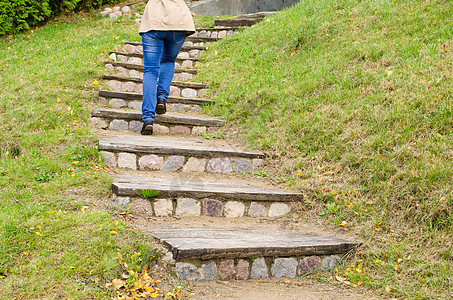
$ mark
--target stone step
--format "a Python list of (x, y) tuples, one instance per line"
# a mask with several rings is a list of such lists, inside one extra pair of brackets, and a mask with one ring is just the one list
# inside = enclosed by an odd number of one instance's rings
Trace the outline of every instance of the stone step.
[[(203, 55), (206, 48), (205, 46), (194, 45), (193, 46), (191, 42), (186, 43), (188, 44), (182, 46), (181, 50), (178, 55), (178, 59), (180, 60), (187, 59), (197, 59)], [(142, 43), (134, 42), (125, 42), (123, 48), (125, 52), (125, 53), (138, 54), (143, 54), (143, 48), (141, 44)], [(181, 62), (177, 60), (177, 62), (181, 63)]]
[[(120, 52), (116, 51), (111, 51), (110, 54), (109, 59), (113, 61), (126, 62), (132, 64), (143, 65), (143, 54), (135, 53)], [(199, 58), (194, 58), (188, 57), (190, 58), (177, 58), (175, 63), (176, 69), (179, 67), (186, 68), (190, 69), (198, 66), (199, 62)]]
[[(143, 96), (139, 93), (117, 92), (113, 91), (99, 90), (99, 102), (105, 105), (109, 105), (114, 108), (127, 108), (137, 110), (141, 110)], [(169, 96), (167, 100), (167, 112), (192, 113), (200, 113), (202, 110), (202, 106), (215, 104), (216, 101), (199, 98), (188, 98), (172, 96)]]
[(132, 170), (143, 170), (171, 172), (196, 171), (202, 173), (204, 172), (226, 174), (234, 172), (248, 172), (259, 167), (262, 163), (263, 154), (259, 152), (246, 151), (229, 146), (220, 144), (211, 140), (201, 139), (193, 139), (159, 136), (143, 136), (129, 135), (127, 136), (118, 136), (101, 139), (98, 144), (98, 147), (106, 161), (108, 166), (124, 168)]
[[(110, 72), (115, 73), (119, 76), (125, 77), (136, 78), (143, 78), (143, 73), (144, 69), (143, 65), (132, 64), (125, 62), (108, 61), (104, 61), (105, 66)], [(174, 74), (173, 80), (178, 81), (183, 81), (192, 79), (197, 73), (196, 69), (181, 68), (177, 67)]]
[[(219, 174), (215, 174), (215, 180), (199, 175), (206, 167), (207, 162), (210, 169), (215, 158), (209, 161), (192, 157), (182, 166), (182, 172), (172, 177), (165, 174), (157, 174), (153, 176), (121, 175), (115, 175), (112, 187), (113, 193), (117, 196), (113, 204), (130, 205), (131, 210), (140, 213), (139, 207), (147, 206), (146, 219), (153, 216), (196, 217), (200, 216), (223, 217), (276, 217), (284, 215), (290, 212), (293, 203), (302, 201), (304, 197), (301, 193), (295, 193), (272, 189), (266, 186), (252, 184), (248, 181), (228, 178), (219, 178)], [(145, 190), (159, 191), (159, 196), (153, 199), (143, 199), (138, 196)], [(242, 159), (233, 162), (233, 168), (239, 168), (247, 167)], [(241, 171), (256, 169), (260, 167), (251, 165)], [(145, 171), (145, 157), (141, 162), (140, 168)], [(164, 163), (162, 158), (160, 164), (154, 166), (163, 168)], [(110, 154), (103, 153), (104, 157), (112, 159)], [(165, 212), (162, 212), (162, 207), (165, 203)], [(261, 158), (254, 161), (262, 162)]]
[(266, 228), (251, 230), (232, 228), (219, 229), (188, 227), (174, 228), (156, 228), (151, 230), (151, 235), (167, 248), (174, 260), (176, 274), (179, 278), (192, 281), (203, 280), (209, 281), (216, 280), (228, 281), (234, 279), (239, 280), (273, 278), (291, 278), (321, 271), (328, 271), (334, 269), (341, 260), (341, 255), (354, 250), (362, 244), (334, 237), (308, 234), (295, 232), (267, 230)]
[(265, 17), (270, 16), (276, 13), (275, 11), (271, 12), (263, 12), (247, 14), (240, 15), (236, 18), (234, 19), (230, 19), (214, 20), (215, 26), (236, 27), (246, 27), (251, 26), (260, 21), (264, 19)]
[[(104, 64), (109, 71), (114, 72), (120, 73), (122, 72), (116, 69), (120, 67), (125, 69), (129, 71), (132, 70), (138, 71), (143, 74), (144, 68), (143, 64), (135, 64), (122, 61), (113, 61), (107, 60), (109, 61), (104, 61)], [(174, 71), (175, 75), (179, 73), (187, 73), (192, 75), (196, 75), (198, 71), (197, 70), (197, 69), (184, 68), (180, 67), (175, 67)], [(128, 75), (128, 76), (133, 77), (135, 76)], [(110, 65), (112, 66), (107, 66)]]
[[(212, 34), (210, 37), (206, 36), (197, 36), (198, 33), (195, 34), (190, 36), (187, 36), (185, 39), (185, 43), (188, 42), (190, 42), (194, 44), (199, 43), (204, 43), (214, 42), (220, 39), (221, 37), (212, 37)], [(140, 46), (143, 44), (140, 42), (125, 42), (135, 46)], [(222, 31), (226, 31), (225, 34), (222, 34), (222, 37), (233, 34), (233, 31), (230, 32), (230, 34), (228, 34), (228, 31), (224, 30), (219, 30)], [(186, 46), (188, 45), (190, 44), (186, 44)]]
[[(121, 92), (126, 92), (143, 93), (143, 79), (139, 78), (135, 78), (119, 76), (115, 75), (102, 75), (102, 79), (107, 83), (109, 88), (114, 91)], [(170, 96), (180, 96), (190, 98), (202, 97), (208, 93), (207, 84), (205, 83), (188, 82), (180, 81), (172, 81), (170, 88)]]
[[(216, 131), (225, 124), (225, 121), (220, 119), (200, 116), (190, 116), (183, 114), (171, 113), (167, 113), (163, 115), (156, 115), (154, 122), (154, 134), (167, 134), (171, 133), (189, 135), (200, 135), (207, 131), (209, 132)], [(142, 115), (141, 111), (129, 110), (95, 108), (92, 112), (91, 117), (88, 121), (88, 126), (100, 129), (108, 129), (118, 131), (122, 131), (139, 132), (142, 127)]]
[[(303, 194), (271, 189), (267, 186), (252, 183), (248, 180), (228, 180), (228, 178), (216, 178), (210, 181), (204, 177), (193, 175), (195, 168), (183, 168), (183, 173), (186, 173), (188, 177), (169, 177), (160, 175), (157, 177), (126, 175), (114, 175), (113, 192), (119, 196), (136, 196), (140, 190), (153, 190), (160, 191), (159, 198), (177, 198), (188, 197), (201, 199), (204, 198), (215, 198), (224, 201), (228, 201), (232, 200), (246, 202), (253, 202), (253, 201), (269, 203), (299, 201), (303, 200)], [(258, 169), (263, 162), (262, 158), (255, 158), (250, 166), (233, 166), (234, 169), (241, 171), (246, 172)], [(203, 164), (197, 166), (199, 171), (204, 169)]]

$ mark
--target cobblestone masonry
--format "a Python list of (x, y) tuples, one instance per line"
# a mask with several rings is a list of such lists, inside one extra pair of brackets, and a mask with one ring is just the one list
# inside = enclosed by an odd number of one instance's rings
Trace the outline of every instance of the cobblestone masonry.
[(316, 272), (329, 271), (337, 266), (341, 259), (339, 255), (333, 255), (329, 256), (321, 256), (297, 257), (277, 258), (273, 259), (269, 257), (260, 257), (253, 259), (243, 259), (211, 260), (199, 265), (195, 262), (190, 263), (186, 262), (176, 262), (176, 272), (179, 278), (194, 281), (203, 280), (210, 281), (219, 279), (222, 280), (232, 280), (260, 279), (272, 277), (277, 278), (295, 278), (297, 275), (297, 270), (301, 268), (302, 262), (307, 260), (319, 262), (319, 265), (330, 265), (329, 269), (324, 270), (321, 268), (311, 268), (311, 272)]
[[(201, 158), (178, 156), (173, 155), (171, 156), (160, 155), (158, 156), (153, 154), (140, 156), (135, 154), (125, 152), (115, 153), (107, 151), (102, 151), (101, 154), (105, 160), (109, 167), (117, 167), (131, 169), (147, 170), (154, 171), (159, 170), (167, 172), (200, 172), (223, 173), (223, 174), (230, 173), (234, 171), (231, 167), (231, 160), (235, 160), (228, 158), (215, 158), (210, 160), (211, 164), (207, 163), (207, 159)], [(288, 205), (284, 203), (275, 203), (269, 210), (269, 216), (278, 216), (283, 215), (290, 211), (290, 209)], [(263, 208), (259, 207), (252, 207), (250, 214), (258, 216), (264, 216), (268, 214), (263, 214)], [(159, 126), (154, 124), (154, 130), (163, 131), (167, 132), (168, 128), (163, 126)], [(246, 159), (241, 159), (241, 161), (246, 161)]]
[[(234, 218), (246, 216), (255, 217), (269, 217), (266, 213), (269, 207), (276, 203), (283, 204), (279, 202), (261, 202), (263, 203), (246, 201), (222, 201), (214, 199), (202, 198), (204, 199), (184, 198), (162, 198), (158, 200), (151, 200), (151, 202), (154, 207), (154, 216), (174, 216), (198, 216), (202, 215), (214, 217), (219, 217)], [(332, 257), (332, 261), (326, 261), (325, 265), (323, 265), (323, 269), (328, 269), (336, 263)], [(160, 164), (159, 157), (152, 158), (153, 162)], [(152, 212), (149, 216), (153, 216)]]

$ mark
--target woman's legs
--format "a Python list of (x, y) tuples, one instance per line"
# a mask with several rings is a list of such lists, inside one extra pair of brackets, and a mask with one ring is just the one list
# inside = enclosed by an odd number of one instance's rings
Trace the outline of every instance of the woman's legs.
[(160, 71), (158, 84), (157, 89), (157, 98), (160, 98), (166, 100), (170, 92), (170, 88), (171, 84), (174, 74), (175, 62), (178, 54), (184, 42), (186, 34), (185, 32), (172, 32), (170, 31), (166, 33), (164, 41), (164, 50), (161, 58), (160, 65)]
[(158, 78), (160, 71), (160, 63), (164, 46), (164, 41), (162, 38), (162, 32), (154, 31), (150, 31), (142, 34), (142, 40), (144, 59), (143, 91), (142, 115), (142, 119), (144, 122), (149, 121), (154, 122), (156, 103), (156, 89)]
[[(170, 92), (170, 86), (173, 78), (176, 58), (181, 48), (185, 38), (185, 32), (161, 31), (150, 31), (142, 34), (142, 39), (144, 59), (143, 93), (142, 116), (142, 120), (146, 123), (142, 130), (142, 134), (152, 134), (152, 130), (147, 132), (144, 131), (146, 124), (151, 124), (154, 120), (156, 111), (156, 103), (158, 98), (162, 101), (166, 101)], [(164, 110), (165, 113), (165, 102), (163, 102)]]

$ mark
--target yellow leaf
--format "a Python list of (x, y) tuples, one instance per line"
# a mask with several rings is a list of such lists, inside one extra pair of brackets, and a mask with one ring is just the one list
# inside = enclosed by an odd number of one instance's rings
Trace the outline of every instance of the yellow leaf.
[(29, 256), (29, 253), (27, 252), (22, 252), (23, 255), (28, 256)]
[(395, 263), (394, 267), (393, 267), (396, 272), (398, 269), (398, 265), (399, 264)]
[(151, 295), (151, 298), (156, 298), (160, 295), (157, 293), (151, 293), (150, 297)]
[(359, 286), (363, 284), (363, 280), (362, 282), (361, 280), (357, 282), (357, 286)]
[(140, 255), (140, 253), (136, 253), (132, 255), (131, 258), (132, 259), (135, 257)]
[(381, 260), (378, 259), (374, 262), (377, 263), (384, 264), (385, 262)]
[(385, 291), (389, 293), (392, 293), (396, 291), (396, 289), (395, 288), (390, 286), (386, 286)]
[(68, 269), (75, 269), (75, 267), (73, 266), (69, 266)]
[(284, 283), (289, 284), (290, 283), (290, 279), (286, 278), (285, 277)]
[(39, 232), (35, 232), (36, 235), (41, 237), (44, 235)]
[(117, 231), (112, 230), (111, 232), (110, 230), (110, 234), (114, 235), (118, 235)]
[(94, 85), (98, 85), (100, 83), (96, 80), (95, 80), (91, 83)]
[(117, 289), (119, 289), (124, 286), (124, 282), (122, 280), (118, 279), (113, 279), (112, 282), (113, 286)]

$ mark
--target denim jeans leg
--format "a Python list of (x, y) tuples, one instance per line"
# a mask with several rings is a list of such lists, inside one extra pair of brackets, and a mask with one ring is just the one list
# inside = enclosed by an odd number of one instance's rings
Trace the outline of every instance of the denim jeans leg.
[(186, 34), (185, 32), (171, 31), (166, 32), (164, 42), (164, 50), (161, 58), (160, 65), (160, 71), (158, 84), (157, 89), (157, 98), (162, 98), (166, 100), (170, 92), (170, 88), (172, 80), (174, 75), (175, 63), (177, 56), (184, 42)]
[(154, 121), (157, 97), (156, 96), (156, 89), (158, 78), (160, 71), (160, 63), (164, 46), (164, 41), (162, 38), (162, 32), (154, 31), (150, 31), (142, 34), (142, 39), (144, 59), (143, 91), (142, 116), (142, 121)]

